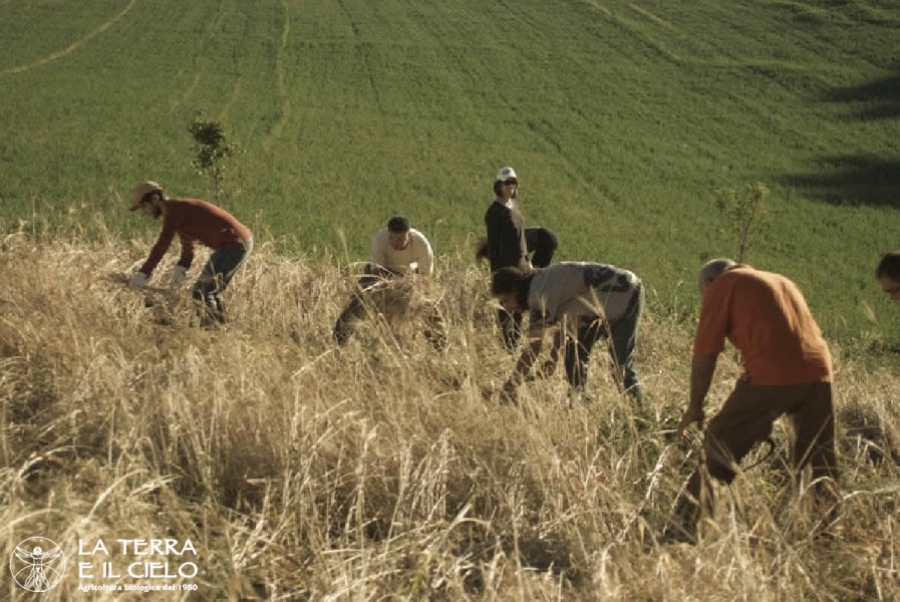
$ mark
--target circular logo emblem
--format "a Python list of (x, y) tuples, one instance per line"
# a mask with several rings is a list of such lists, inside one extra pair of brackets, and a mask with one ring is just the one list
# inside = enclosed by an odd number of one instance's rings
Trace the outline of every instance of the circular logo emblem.
[(32, 537), (19, 543), (10, 558), (10, 570), (14, 580), (18, 586), (27, 591), (37, 593), (49, 591), (61, 581), (64, 573), (66, 564), (65, 555), (57, 544), (50, 540), (42, 537)]

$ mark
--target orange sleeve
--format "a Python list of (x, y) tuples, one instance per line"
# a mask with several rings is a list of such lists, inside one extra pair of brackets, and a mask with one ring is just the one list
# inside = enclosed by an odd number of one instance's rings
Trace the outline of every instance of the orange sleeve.
[(731, 283), (721, 278), (708, 287), (703, 297), (700, 316), (694, 343), (693, 356), (713, 355), (721, 353), (724, 349), (724, 342), (730, 330), (730, 311)]

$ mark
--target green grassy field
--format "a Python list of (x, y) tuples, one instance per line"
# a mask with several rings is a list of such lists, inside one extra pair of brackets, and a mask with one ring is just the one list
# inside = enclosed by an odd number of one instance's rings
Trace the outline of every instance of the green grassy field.
[(704, 257), (734, 254), (737, 248), (714, 204), (715, 190), (761, 182), (770, 188), (769, 216), (747, 258), (758, 267), (784, 272), (800, 282), (829, 337), (858, 349), (875, 342), (896, 342), (899, 326), (870, 275), (880, 253), (898, 246), (892, 226), (900, 187), (900, 63), (896, 40), (900, 11), (894, 2), (866, 0), (839, 2), (590, 1), (495, 3), (468, 0), (429, 4), (409, 0), (309, 2), (53, 1), (0, 3), (0, 121), (0, 218), (10, 231), (23, 219), (56, 222), (74, 210), (79, 220), (96, 210), (121, 232), (151, 237), (155, 228), (122, 211), (128, 190), (144, 178), (158, 179), (175, 195), (209, 197), (207, 181), (193, 171), (188, 123), (198, 110), (220, 121), (245, 151), (229, 165), (227, 206), (286, 251), (312, 255), (330, 250), (348, 261), (364, 260), (370, 237), (392, 214), (405, 214), (447, 255), (481, 232), (493, 174), (501, 164), (511, 164), (520, 172), (522, 205), (529, 223), (550, 226), (561, 236), (560, 259), (596, 260), (631, 267), (645, 279), (658, 306), (689, 316), (696, 301), (694, 273)]

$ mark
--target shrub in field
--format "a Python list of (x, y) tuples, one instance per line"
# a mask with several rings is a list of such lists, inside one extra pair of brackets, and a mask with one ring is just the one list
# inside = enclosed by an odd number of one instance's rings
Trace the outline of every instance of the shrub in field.
[(199, 173), (208, 177), (212, 186), (215, 203), (221, 203), (224, 194), (225, 164), (226, 159), (241, 152), (237, 144), (227, 139), (224, 125), (218, 121), (206, 118), (202, 113), (197, 113), (187, 129), (193, 137), (195, 156), (192, 160), (192, 166), (198, 169)]
[(737, 252), (736, 261), (743, 262), (749, 246), (753, 239), (759, 232), (759, 228), (765, 220), (767, 215), (766, 201), (771, 191), (763, 184), (758, 182), (747, 186), (741, 191), (731, 188), (720, 189), (716, 193), (716, 205), (726, 221), (727, 228), (731, 234), (735, 236), (737, 244)]

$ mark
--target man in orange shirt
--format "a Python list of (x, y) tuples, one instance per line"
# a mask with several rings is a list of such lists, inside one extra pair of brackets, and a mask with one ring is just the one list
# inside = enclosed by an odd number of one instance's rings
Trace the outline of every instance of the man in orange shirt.
[[(829, 350), (799, 288), (787, 278), (726, 259), (716, 259), (704, 265), (699, 275), (702, 306), (693, 351), (689, 404), (677, 428), (679, 437), (693, 422), (703, 428), (704, 416), (703, 405), (726, 337), (740, 352), (744, 371), (717, 415), (710, 420), (704, 435), (705, 468), (708, 475), (728, 484), (734, 479), (738, 463), (754, 446), (770, 437), (774, 421), (785, 414), (793, 426), (792, 461), (795, 479), (807, 465), (812, 468), (813, 490), (818, 500), (828, 505), (827, 518), (832, 519), (836, 513), (837, 473), (834, 442), (834, 418), (832, 400), (832, 363)], [(701, 467), (694, 472), (676, 505), (682, 537), (694, 540), (701, 507), (711, 515), (714, 508), (713, 492)]]
[(207, 327), (226, 322), (224, 304), (220, 296), (238, 269), (252, 252), (253, 242), (251, 231), (227, 211), (206, 201), (191, 199), (168, 199), (162, 187), (155, 182), (146, 181), (132, 191), (130, 211), (138, 211), (155, 219), (162, 217), (163, 222), (160, 234), (145, 263), (129, 280), (129, 287), (142, 288), (162, 258), (177, 234), (181, 242), (181, 255), (171, 277), (170, 286), (178, 285), (185, 279), (187, 270), (192, 266), (196, 241), (213, 249), (213, 253), (193, 288), (192, 297), (205, 308), (201, 316), (201, 326)]

